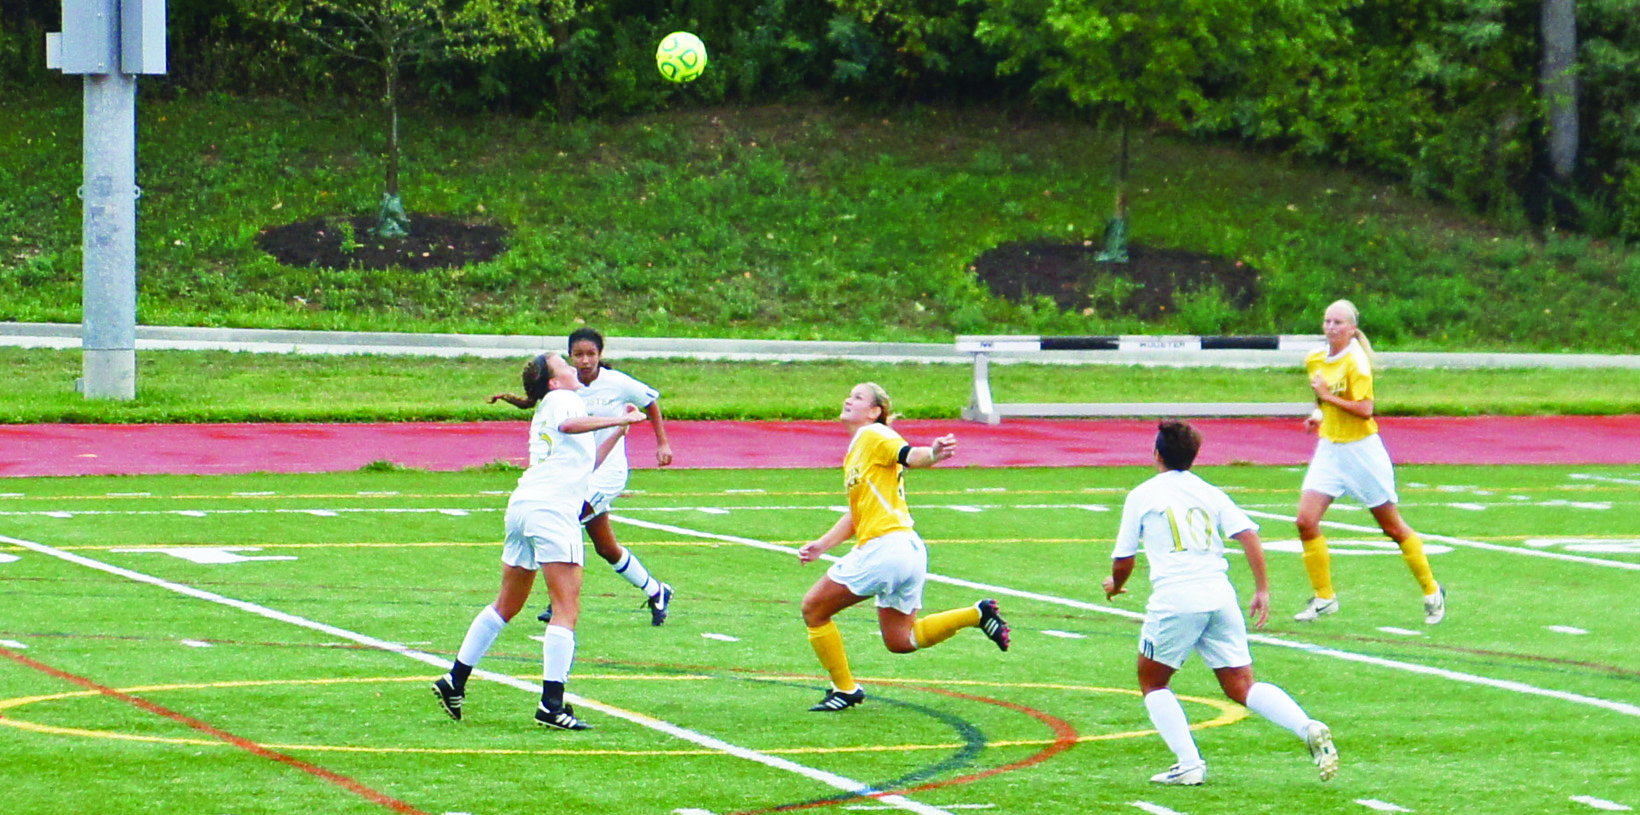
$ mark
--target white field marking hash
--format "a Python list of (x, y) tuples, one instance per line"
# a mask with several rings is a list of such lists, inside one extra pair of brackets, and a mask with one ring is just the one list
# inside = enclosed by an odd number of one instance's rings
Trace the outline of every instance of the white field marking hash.
[(1522, 542), (1525, 546), (1537, 549), (1560, 547), (1568, 551), (1593, 554), (1640, 554), (1640, 538), (1620, 538), (1554, 537), (1552, 538), (1528, 538)]
[[(946, 805), (942, 808), (953, 810), (978, 810), (995, 808), (996, 804), (986, 803), (970, 803), (968, 804), (958, 804)], [(875, 811), (890, 810), (894, 807), (876, 805), (847, 805), (842, 809), (856, 811)]]
[(1640, 480), (1599, 475), (1574, 473), (1569, 475), (1571, 479), (1596, 481), (1628, 485), (1640, 485)]
[(696, 510), (704, 514), (715, 515), (726, 515), (730, 514), (730, 510), (716, 507), (701, 507)]
[(26, 493), (17, 493), (7, 492), (5, 493), (0, 493), (0, 498), (21, 498), (26, 497)]
[[(1470, 548), (1528, 556), (1539, 557), (1628, 570), (1640, 571), (1640, 563), (1635, 563), (1588, 557), (1481, 542), (1437, 534), (1422, 534), (1422, 538), (1427, 542), (1432, 540)], [(1322, 520), (1323, 525), (1355, 532), (1380, 533), (1378, 528), (1332, 521)], [(1296, 517), (1254, 510), (1245, 510), (1249, 516), (1289, 522), (1296, 522)]]
[(680, 808), (672, 811), (673, 815), (715, 815), (710, 810), (695, 808)]
[(16, 562), (21, 559), (19, 556), (7, 553), (0, 553), (0, 564), (7, 563)]
[(0, 639), (0, 646), (20, 650), (27, 649), (28, 645), (19, 641), (8, 639)]
[(971, 487), (965, 488), (965, 492), (974, 493), (1006, 493), (1009, 489), (1005, 487)]
[(211, 643), (199, 640), (189, 639), (183, 639), (178, 642), (183, 645), (195, 648), (209, 648), (214, 646)]
[(245, 556), (237, 553), (261, 551), (260, 547), (143, 547), (110, 549), (110, 553), (124, 553), (163, 554), (204, 565), (216, 565), (258, 561), (293, 561), (299, 559), (295, 556)]
[(728, 635), (709, 632), (703, 632), (701, 635), (703, 638), (727, 642), (740, 642), (739, 638)]
[(1395, 804), (1375, 799), (1356, 799), (1355, 803), (1377, 811), (1388, 812), (1411, 812), (1414, 811)]
[(237, 497), (255, 497), (272, 496), (278, 494), (274, 491), (236, 491), (231, 494)]
[(969, 505), (947, 505), (947, 508), (957, 512), (968, 513), (980, 513), (984, 511), (981, 507)]
[[(448, 666), (448, 657), (417, 650), (400, 643), (380, 639), (249, 602), (228, 597), (184, 584), (176, 583), (31, 541), (0, 535), (0, 543), (16, 545), (72, 563), (192, 597), (227, 606), (270, 619), (317, 631), (362, 645), (407, 657), (442, 670)], [(858, 795), (874, 795), (879, 792), (863, 782), (740, 746), (653, 717), (566, 692), (566, 699), (576, 705), (735, 757), (799, 775), (833, 788)], [(947, 810), (920, 803), (901, 795), (882, 795), (875, 800), (921, 815), (950, 815)], [(474, 669), (472, 675), (532, 693), (540, 692), (537, 683), (483, 669)]]
[(1552, 632), (1570, 635), (1585, 635), (1589, 633), (1586, 629), (1571, 626), (1561, 625), (1549, 625), (1544, 628)]
[(1451, 508), (1472, 511), (1484, 511), (1488, 509), (1488, 505), (1476, 503), (1460, 502), (1453, 502), (1445, 505)]
[(1425, 636), (1424, 632), (1415, 630), (1389, 626), (1384, 626), (1377, 629), (1382, 632), (1402, 636), (1420, 637)]
[(111, 492), (106, 493), (106, 497), (151, 497), (151, 492)]
[(1129, 804), (1153, 815), (1182, 815), (1184, 814), (1164, 806), (1144, 801), (1134, 801)]
[(1570, 800), (1587, 805), (1596, 809), (1607, 811), (1632, 811), (1631, 807), (1614, 802), (1590, 796), (1582, 795), (1577, 796), (1572, 796)]
[(439, 513), (447, 516), (456, 517), (465, 517), (470, 514), (470, 510), (460, 509), (440, 509)]
[[(1483, 686), (1592, 706), (1640, 719), (1640, 705), (1544, 688), (1510, 680), (1503, 680), (1405, 661), (1377, 657), (1266, 635), (1249, 634), (1248, 641), (1302, 651), (1306, 653), (1446, 679), (1456, 682)], [(927, 573), (926, 580), (998, 594), (1137, 620), (1145, 619), (1142, 612), (935, 574)], [(611, 514), (611, 521), (679, 535), (739, 544), (796, 557), (796, 548), (743, 537), (713, 533), (639, 520)], [(821, 558), (831, 561), (841, 560), (836, 556), (824, 553)], [(8, 540), (0, 535), (0, 543)]]
[(732, 495), (743, 494), (765, 494), (766, 490), (759, 488), (748, 488), (744, 489), (725, 489), (723, 493)]
[(1052, 637), (1067, 639), (1087, 639), (1086, 635), (1058, 630), (1046, 629), (1039, 632), (1044, 635)]

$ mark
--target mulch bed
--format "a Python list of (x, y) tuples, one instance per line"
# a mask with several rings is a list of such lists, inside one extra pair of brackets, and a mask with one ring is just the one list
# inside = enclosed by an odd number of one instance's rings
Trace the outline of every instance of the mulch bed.
[(343, 219), (318, 219), (263, 229), (256, 238), (257, 245), (284, 265), (343, 269), (352, 268), (372, 270), (396, 267), (416, 271), (463, 266), (488, 260), (506, 251), (507, 230), (497, 225), (468, 223), (444, 216), (414, 213), (409, 216), (411, 236), (405, 238), (379, 239), (369, 233), (378, 221), (375, 215), (359, 215), (346, 219), (352, 226), (354, 247), (344, 247), (346, 231), (339, 226)]
[(1101, 262), (1095, 259), (1103, 247), (1099, 243), (1032, 241), (1000, 245), (981, 254), (972, 264), (980, 281), (996, 296), (1019, 302), (1042, 296), (1051, 297), (1063, 310), (1080, 310), (1090, 307), (1090, 293), (1096, 292), (1103, 278), (1118, 278), (1128, 284), (1125, 302), (1112, 304), (1117, 311), (1149, 320), (1175, 311), (1175, 294), (1218, 284), (1231, 305), (1243, 309), (1258, 296), (1258, 273), (1254, 268), (1231, 258), (1130, 243), (1128, 263)]

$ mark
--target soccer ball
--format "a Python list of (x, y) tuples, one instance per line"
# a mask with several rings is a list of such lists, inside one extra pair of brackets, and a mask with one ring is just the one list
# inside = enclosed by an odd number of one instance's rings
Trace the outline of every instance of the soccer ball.
[(707, 51), (702, 41), (692, 33), (679, 31), (667, 35), (661, 42), (656, 53), (657, 66), (661, 74), (666, 80), (679, 83), (693, 81), (703, 73), (708, 61)]

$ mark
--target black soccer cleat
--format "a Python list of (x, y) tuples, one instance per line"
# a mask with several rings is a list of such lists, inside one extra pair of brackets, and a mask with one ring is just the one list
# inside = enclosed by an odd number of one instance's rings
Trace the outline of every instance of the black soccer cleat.
[(544, 611), (540, 613), (537, 617), (538, 620), (544, 623), (550, 623), (553, 615), (553, 611), (551, 605), (549, 604)]
[(1010, 644), (1010, 629), (1007, 623), (1000, 615), (997, 602), (992, 599), (986, 599), (979, 602), (977, 606), (981, 616), (979, 626), (984, 633), (989, 638), (1003, 651), (1007, 651)]
[(668, 616), (670, 604), (673, 594), (673, 589), (668, 584), (662, 583), (660, 592), (657, 596), (646, 598), (645, 605), (650, 609), (652, 626), (661, 626), (665, 623)]
[(535, 714), (535, 720), (538, 725), (553, 729), (575, 731), (592, 729), (592, 725), (586, 723), (575, 716), (572, 706), (567, 704), (557, 710), (549, 710), (543, 705), (539, 704)]
[(865, 695), (863, 688), (857, 688), (853, 692), (846, 693), (833, 689), (828, 691), (825, 697), (818, 703), (809, 708), (809, 712), (837, 712), (864, 703)]
[(464, 692), (455, 687), (447, 675), (436, 680), (432, 685), (432, 689), (442, 708), (451, 718), (458, 721), (462, 720), (462, 708), (464, 701)]

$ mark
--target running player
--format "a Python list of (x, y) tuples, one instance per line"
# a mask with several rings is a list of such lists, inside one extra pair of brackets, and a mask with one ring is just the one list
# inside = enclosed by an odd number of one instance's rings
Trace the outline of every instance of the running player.
[(645, 418), (635, 407), (616, 417), (591, 417), (576, 391), (580, 386), (573, 369), (556, 354), (543, 354), (529, 361), (522, 374), (526, 397), (503, 394), (489, 398), (491, 403), (502, 399), (520, 408), (535, 410), (530, 429), (530, 464), (509, 499), (505, 522), (506, 534), (502, 557), (502, 582), (496, 601), (482, 609), (471, 623), (449, 673), (433, 682), (433, 691), (448, 716), (461, 720), (466, 680), (509, 621), (524, 607), (539, 571), (544, 575), (556, 614), (546, 630), (543, 648), (543, 690), (534, 718), (539, 725), (566, 730), (589, 729), (562, 698), (574, 656), (584, 549), (577, 519), (592, 472), (615, 442), (609, 439), (595, 449), (593, 431), (622, 428)]
[(875, 596), (881, 634), (888, 651), (905, 654), (941, 643), (963, 628), (978, 627), (1003, 651), (1008, 650), (1010, 633), (994, 599), (918, 618), (927, 568), (927, 553), (921, 538), (915, 533), (904, 495), (904, 468), (928, 468), (955, 455), (957, 443), (952, 434), (935, 439), (928, 447), (913, 447), (889, 426), (893, 418), (890, 397), (875, 383), (856, 384), (844, 401), (840, 418), (853, 434), (843, 465), (849, 507), (827, 533), (798, 549), (800, 563), (808, 563), (855, 535), (859, 542), (814, 584), (803, 599), (801, 609), (811, 645), (831, 680), (832, 688), (810, 711), (835, 712), (863, 703), (866, 694), (852, 676), (834, 614)]
[[(637, 557), (617, 541), (608, 513), (614, 501), (625, 489), (630, 474), (624, 439), (619, 437), (609, 455), (593, 474), (588, 495), (581, 511), (581, 521), (593, 543), (596, 553), (614, 568), (616, 572), (646, 594), (652, 625), (661, 627), (667, 619), (673, 588), (654, 578)], [(597, 331), (583, 326), (568, 336), (568, 351), (582, 388), (579, 392), (590, 414), (596, 416), (617, 416), (631, 406), (643, 410), (655, 434), (657, 465), (663, 467), (670, 465), (673, 458), (656, 390), (628, 375), (603, 364), (604, 337)], [(538, 616), (543, 621), (550, 621), (553, 612), (550, 608)], [(598, 434), (600, 440), (616, 430)]]
[(1319, 433), (1318, 442), (1302, 484), (1296, 522), (1303, 549), (1303, 561), (1315, 594), (1293, 618), (1305, 623), (1339, 611), (1339, 603), (1332, 584), (1327, 543), (1319, 523), (1333, 500), (1346, 492), (1368, 508), (1383, 531), (1399, 545), (1404, 561), (1421, 587), (1426, 624), (1438, 624), (1446, 615), (1445, 590), (1434, 578), (1419, 535), (1399, 516), (1393, 467), (1375, 422), (1371, 344), (1358, 327), (1358, 311), (1350, 301), (1338, 299), (1325, 310), (1323, 324), (1329, 347), (1308, 354), (1305, 364), (1318, 407), (1305, 424), (1306, 431)]
[(1225, 493), (1189, 471), (1202, 442), (1199, 432), (1183, 421), (1161, 422), (1152, 455), (1159, 473), (1137, 487), (1127, 496), (1113, 554), (1112, 573), (1102, 584), (1108, 600), (1123, 593), (1141, 546), (1148, 560), (1152, 586), (1140, 639), (1137, 672), (1148, 716), (1178, 761), (1167, 770), (1152, 777), (1153, 782), (1171, 785), (1201, 785), (1208, 772), (1192, 736), (1184, 710), (1168, 684), (1194, 649), (1214, 672), (1226, 696), (1304, 740), (1324, 782), (1336, 774), (1339, 760), (1327, 725), (1310, 718), (1279, 686), (1255, 681), (1244, 618), (1233, 587), (1226, 575), (1229, 565), (1224, 556), (1224, 537), (1238, 540), (1254, 577), (1255, 591), (1248, 611), (1261, 629), (1269, 617), (1269, 597), (1265, 559), (1256, 526)]

